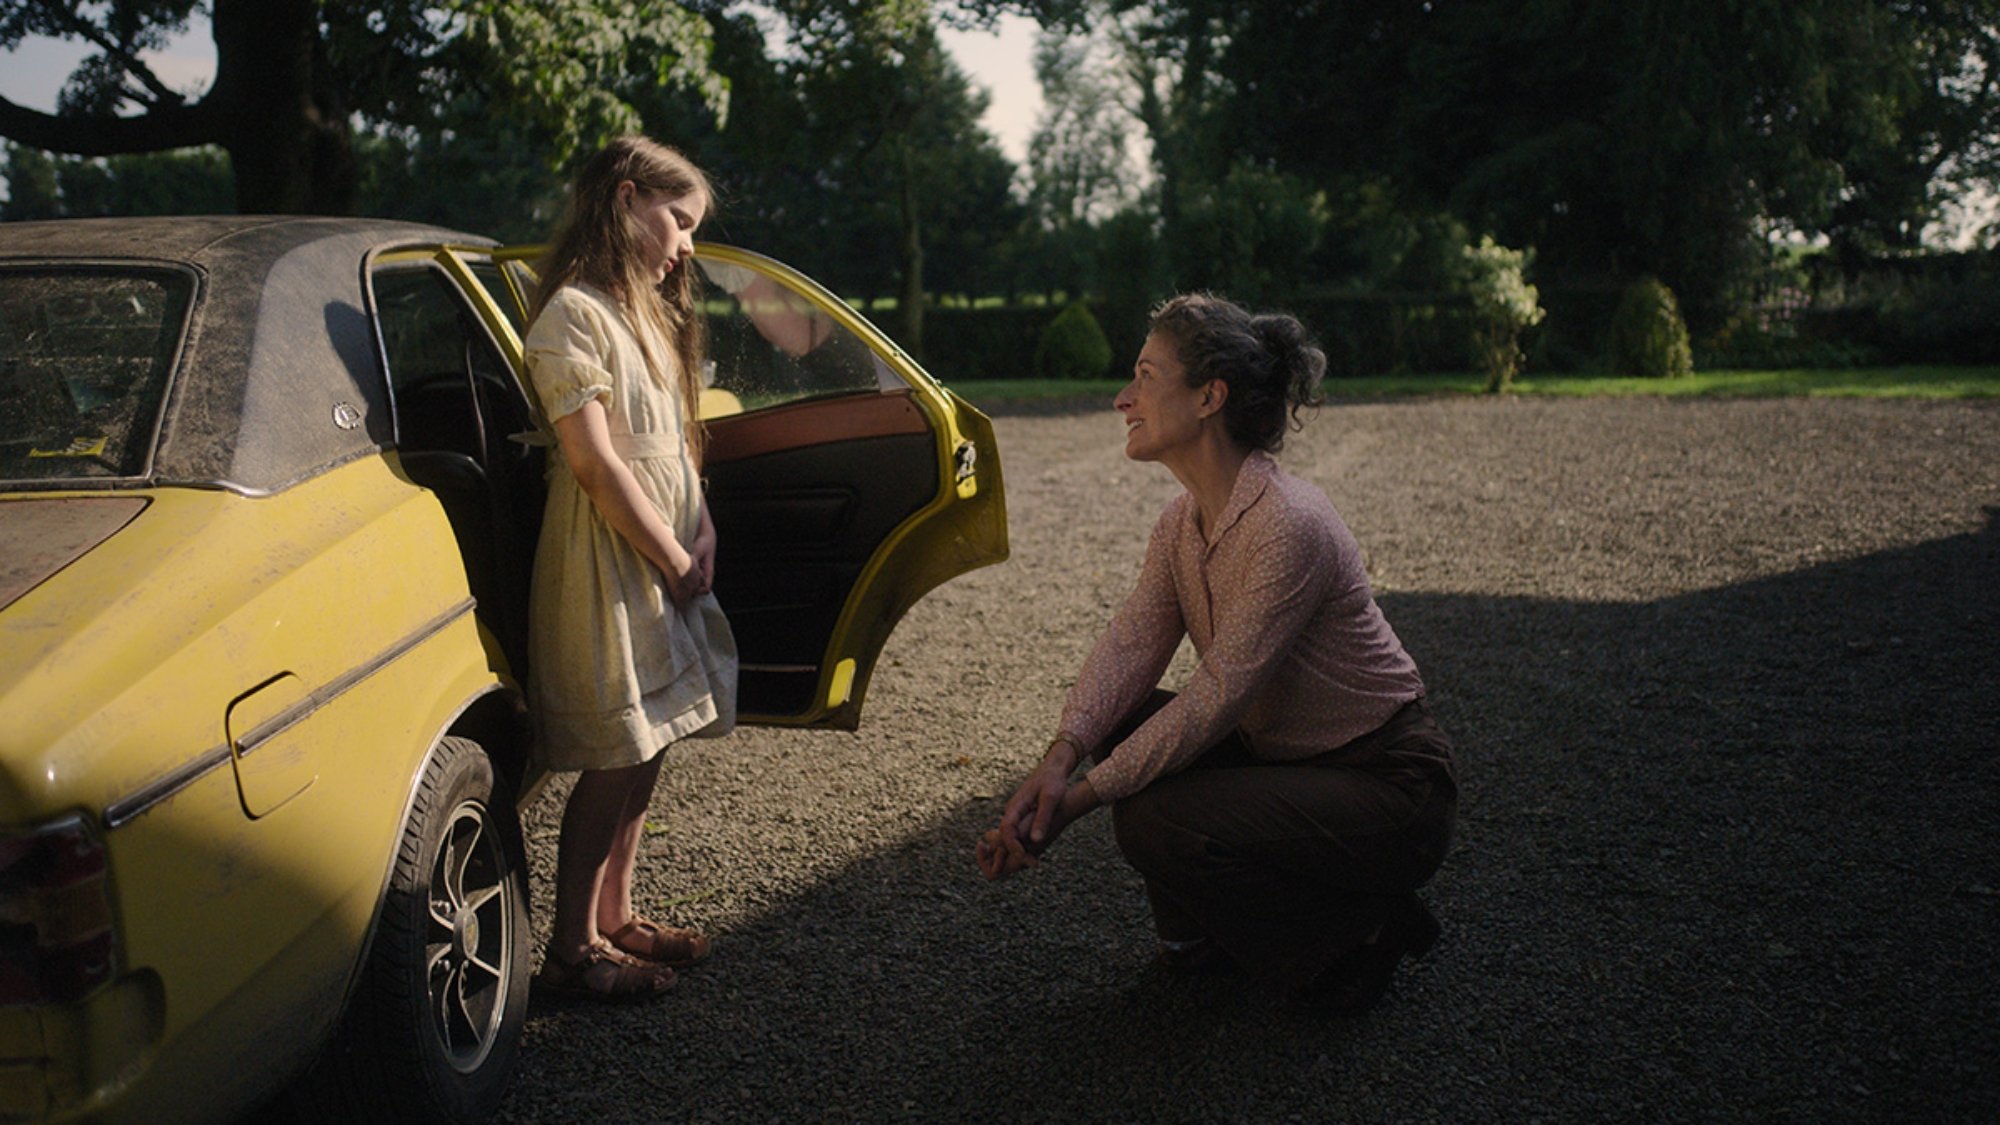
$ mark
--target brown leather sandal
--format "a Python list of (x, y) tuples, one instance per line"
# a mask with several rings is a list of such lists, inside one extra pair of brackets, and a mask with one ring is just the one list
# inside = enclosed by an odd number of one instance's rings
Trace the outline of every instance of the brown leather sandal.
[(702, 960), (709, 954), (712, 943), (707, 936), (693, 929), (661, 925), (643, 918), (636, 918), (606, 937), (616, 949), (645, 962), (675, 968), (684, 968)]
[[(655, 998), (673, 986), (677, 978), (673, 969), (664, 965), (642, 961), (611, 947), (601, 945), (591, 947), (582, 959), (572, 962), (549, 952), (535, 978), (537, 989), (553, 996), (607, 1003), (627, 1003)], [(610, 971), (590, 975), (600, 966), (606, 966)]]

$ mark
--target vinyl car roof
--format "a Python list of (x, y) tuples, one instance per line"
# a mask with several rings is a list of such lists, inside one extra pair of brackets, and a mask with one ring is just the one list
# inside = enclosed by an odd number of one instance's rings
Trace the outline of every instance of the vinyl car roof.
[(392, 444), (393, 421), (364, 290), (364, 263), (376, 252), (422, 244), (493, 245), (488, 239), (437, 227), (395, 221), (351, 218), (227, 216), (94, 219), (0, 223), (0, 269), (29, 264), (123, 264), (191, 269), (199, 282), (184, 345), (174, 371), (147, 483), (213, 485), (255, 494), (277, 491), (335, 465)]

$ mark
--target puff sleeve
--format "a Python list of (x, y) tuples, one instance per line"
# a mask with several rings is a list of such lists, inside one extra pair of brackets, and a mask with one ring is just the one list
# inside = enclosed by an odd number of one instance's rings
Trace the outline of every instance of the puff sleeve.
[(614, 380), (607, 367), (615, 353), (600, 311), (567, 287), (552, 297), (530, 328), (524, 343), (528, 381), (546, 416), (552, 422), (577, 411), (592, 400), (610, 398)]

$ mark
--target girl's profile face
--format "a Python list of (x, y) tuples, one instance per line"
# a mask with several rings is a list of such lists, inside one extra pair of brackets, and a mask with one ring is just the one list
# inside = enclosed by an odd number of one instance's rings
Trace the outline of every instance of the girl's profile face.
[(679, 267), (693, 253), (694, 233), (705, 215), (706, 201), (700, 192), (671, 196), (641, 188), (631, 181), (624, 181), (617, 187), (620, 201), (645, 235), (647, 257), (640, 265), (652, 273), (656, 282), (664, 280), (668, 273)]

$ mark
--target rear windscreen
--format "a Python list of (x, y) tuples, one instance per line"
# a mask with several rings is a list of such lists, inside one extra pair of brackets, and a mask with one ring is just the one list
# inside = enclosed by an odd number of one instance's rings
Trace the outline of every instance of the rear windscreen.
[(140, 476), (146, 471), (170, 372), (179, 349), (195, 284), (191, 276), (168, 270), (94, 268), (0, 267), (0, 483)]

